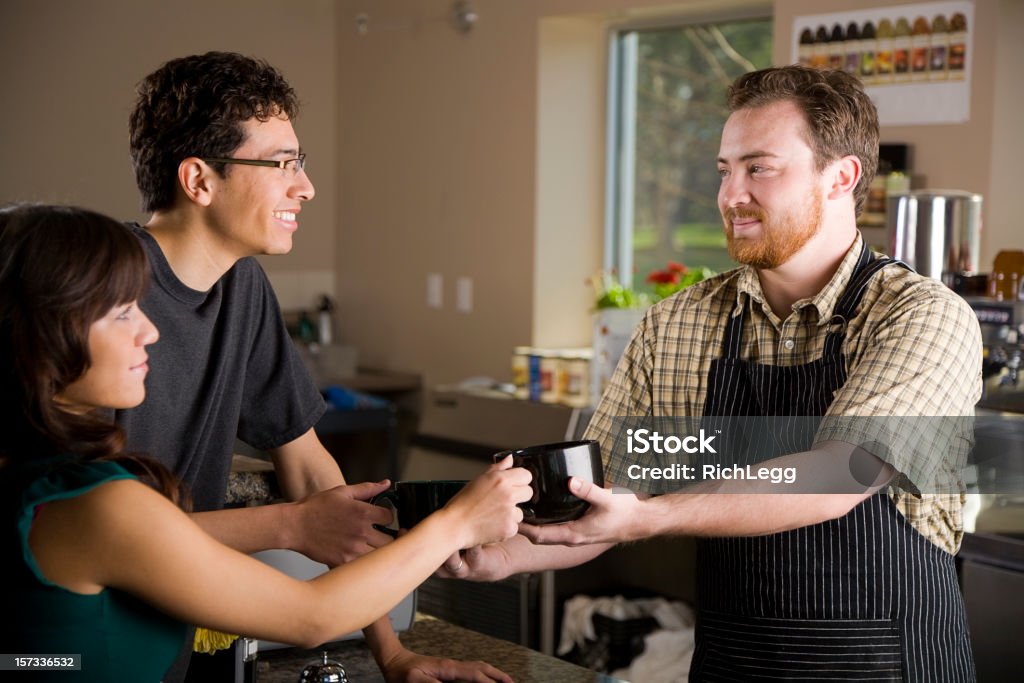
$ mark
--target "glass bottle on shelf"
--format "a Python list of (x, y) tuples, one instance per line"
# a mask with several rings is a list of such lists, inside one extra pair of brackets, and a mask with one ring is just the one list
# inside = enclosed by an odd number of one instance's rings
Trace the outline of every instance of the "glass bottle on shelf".
[(998, 300), (1018, 300), (1021, 295), (1021, 284), (1024, 277), (1024, 251), (1018, 250), (1001, 250), (994, 259), (992, 272), (989, 279), (989, 296)]

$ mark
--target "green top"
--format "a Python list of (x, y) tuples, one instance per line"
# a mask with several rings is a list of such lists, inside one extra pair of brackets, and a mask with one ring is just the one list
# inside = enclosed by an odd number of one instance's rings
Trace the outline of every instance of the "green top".
[(0, 584), (0, 604), (5, 605), (0, 634), (6, 652), (28, 655), (80, 655), (81, 670), (71, 674), (58, 671), (35, 671), (32, 681), (73, 681), (77, 683), (118, 681), (159, 682), (182, 646), (186, 631), (185, 626), (124, 592), (109, 588), (92, 595), (75, 593), (51, 582), (43, 576), (30, 549), (27, 538), (38, 506), (49, 502), (76, 497), (112, 480), (136, 478), (113, 462), (83, 462), (69, 455), (22, 463), (14, 461), (0, 470), (0, 501), (3, 562), (8, 578)]

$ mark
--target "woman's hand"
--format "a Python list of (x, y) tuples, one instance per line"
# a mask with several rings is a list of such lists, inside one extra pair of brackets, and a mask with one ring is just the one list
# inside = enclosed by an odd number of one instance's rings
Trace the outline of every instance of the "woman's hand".
[(516, 534), (524, 513), (516, 504), (530, 500), (532, 493), (530, 485), (532, 476), (525, 468), (512, 468), (512, 461), (510, 456), (492, 466), (483, 474), (468, 483), (466, 487), (446, 505), (445, 510), (454, 513), (450, 516), (459, 524), (461, 533), (460, 548), (469, 548), (506, 539)]

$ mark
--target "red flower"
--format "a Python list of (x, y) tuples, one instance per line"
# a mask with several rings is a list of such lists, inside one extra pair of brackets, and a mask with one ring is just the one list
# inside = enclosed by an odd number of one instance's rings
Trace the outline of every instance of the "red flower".
[(673, 272), (681, 274), (685, 274), (688, 270), (686, 266), (680, 263), (672, 261), (669, 261), (667, 265), (667, 270)]
[(648, 275), (646, 279), (647, 283), (662, 284), (677, 284), (679, 281), (679, 273), (671, 270), (667, 270), (663, 271), (655, 270)]

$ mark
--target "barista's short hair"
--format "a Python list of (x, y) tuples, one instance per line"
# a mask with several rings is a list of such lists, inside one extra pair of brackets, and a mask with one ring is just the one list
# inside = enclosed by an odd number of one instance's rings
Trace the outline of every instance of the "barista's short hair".
[[(137, 88), (137, 98), (129, 119), (130, 151), (144, 212), (170, 209), (175, 202), (178, 165), (187, 157), (230, 157), (244, 141), (243, 123), (254, 118), (262, 121), (281, 116), (293, 119), (298, 115), (298, 101), (292, 88), (276, 69), (264, 61), (234, 53), (210, 52), (169, 61), (141, 81)], [(222, 177), (226, 172), (224, 164), (210, 163)]]
[(862, 166), (862, 175), (854, 191), (856, 214), (860, 214), (866, 202), (869, 187), (877, 171), (879, 146), (879, 125), (876, 107), (866, 93), (860, 79), (841, 70), (814, 69), (803, 66), (793, 65), (765, 69), (744, 74), (735, 80), (728, 90), (727, 104), (730, 111), (755, 108), (781, 101), (792, 101), (803, 112), (807, 126), (808, 143), (814, 152), (816, 168), (821, 173), (831, 162), (848, 155), (858, 156)]

